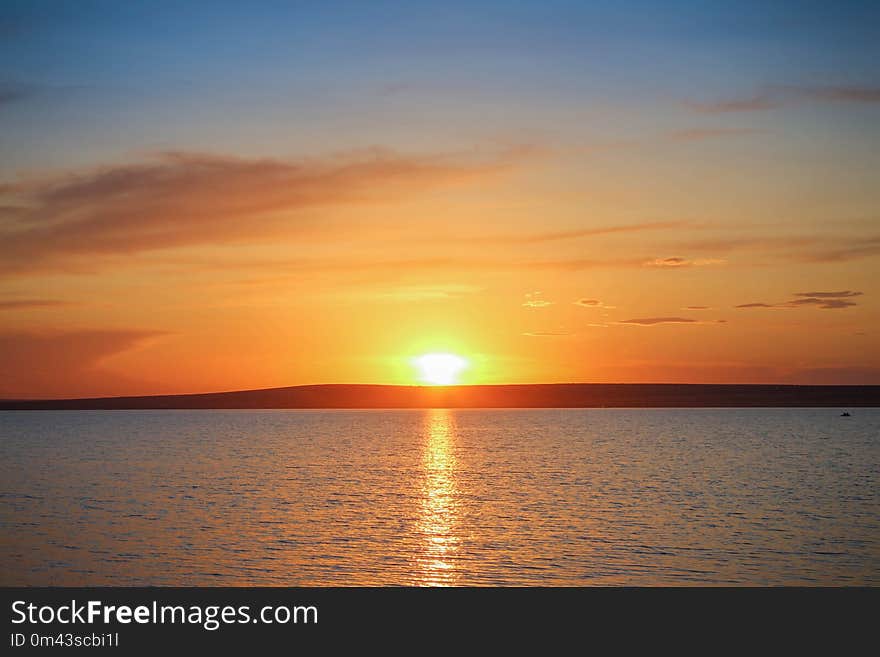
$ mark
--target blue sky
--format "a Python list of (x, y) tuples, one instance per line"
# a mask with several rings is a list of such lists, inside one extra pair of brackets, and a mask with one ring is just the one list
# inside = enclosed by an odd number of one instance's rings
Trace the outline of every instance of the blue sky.
[[(166, 148), (185, 140), (193, 147), (220, 147), (245, 152), (357, 147), (376, 141), (391, 146), (424, 146), (436, 139), (502, 138), (513, 131), (540, 131), (587, 114), (626, 118), (626, 131), (637, 131), (679, 111), (681, 102), (747, 96), (768, 85), (869, 85), (877, 82), (879, 12), (876, 3), (758, 2), (641, 2), (222, 2), (200, 3), (158, 2), (4, 2), (0, 14), (0, 83), (21, 97), (2, 105), (4, 170), (96, 161), (120, 152)], [(613, 120), (597, 120), (596, 127), (611, 138), (621, 138)], [(474, 113), (494, 122), (494, 129), (474, 125)]]

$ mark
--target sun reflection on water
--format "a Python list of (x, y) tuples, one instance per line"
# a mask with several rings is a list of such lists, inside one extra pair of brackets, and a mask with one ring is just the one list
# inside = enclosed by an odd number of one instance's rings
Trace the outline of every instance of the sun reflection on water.
[(417, 583), (424, 586), (442, 586), (454, 584), (458, 575), (455, 563), (458, 539), (456, 534), (458, 506), (455, 475), (456, 463), (454, 451), (455, 443), (454, 421), (452, 412), (446, 409), (431, 409), (426, 411), (424, 432), (423, 461), (423, 482), (421, 508), (418, 525), (418, 530), (423, 538), (422, 551), (418, 558)]

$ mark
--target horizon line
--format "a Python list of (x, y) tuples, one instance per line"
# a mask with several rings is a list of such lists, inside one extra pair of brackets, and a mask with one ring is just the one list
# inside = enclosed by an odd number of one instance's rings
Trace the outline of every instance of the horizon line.
[(253, 388), (176, 393), (159, 393), (66, 397), (0, 397), (0, 404), (38, 404), (90, 402), (110, 402), (115, 401), (210, 397), (215, 396), (257, 394), (320, 388), (383, 389), (431, 393), (451, 392), (469, 390), (538, 388), (543, 389), (569, 387), (621, 388), (654, 387), (672, 388), (777, 389), (880, 389), (880, 383), (809, 384), (768, 382), (760, 383), (644, 382), (550, 382), (546, 383), (499, 383), (436, 385), (428, 384), (339, 383), (321, 383)]

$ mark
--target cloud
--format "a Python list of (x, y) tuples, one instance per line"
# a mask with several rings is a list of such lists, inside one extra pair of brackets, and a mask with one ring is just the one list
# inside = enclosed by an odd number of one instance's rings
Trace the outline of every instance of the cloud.
[(698, 323), (698, 320), (688, 318), (676, 317), (652, 317), (650, 318), (642, 318), (625, 320), (621, 320), (618, 324), (628, 324), (644, 326), (650, 326), (669, 323), (678, 324), (683, 324)]
[(845, 290), (838, 292), (803, 292), (793, 294), (797, 298), (784, 302), (772, 304), (757, 302), (741, 304), (734, 307), (744, 309), (751, 308), (795, 308), (807, 306), (813, 306), (823, 309), (842, 309), (859, 305), (848, 299), (861, 296), (863, 292)]
[(523, 336), (534, 337), (560, 337), (573, 335), (572, 333), (566, 332), (552, 332), (549, 331), (545, 332), (526, 332), (522, 333)]
[(400, 270), (405, 269), (410, 273), (421, 271), (432, 272), (433, 276), (440, 272), (451, 271), (457, 276), (464, 272), (507, 271), (533, 271), (537, 270), (570, 272), (597, 269), (641, 268), (645, 258), (608, 260), (578, 259), (552, 259), (538, 260), (527, 258), (513, 258), (478, 256), (447, 255), (401, 258), (356, 257), (338, 258), (308, 258), (292, 259), (213, 256), (192, 256), (188, 254), (186, 258), (163, 257), (149, 261), (155, 265), (163, 264), (173, 268), (195, 268), (202, 271), (241, 271), (250, 274), (267, 274), (241, 280), (237, 283), (246, 285), (273, 284), (287, 280), (298, 280), (307, 275), (324, 275), (357, 273), (367, 275), (374, 280), (400, 280)]
[(663, 324), (723, 324), (728, 322), (724, 319), (708, 320), (699, 320), (690, 318), (678, 317), (651, 317), (647, 318), (643, 318), (624, 320), (615, 323), (625, 325), (652, 326)]
[(749, 96), (706, 102), (697, 102), (689, 101), (685, 104), (692, 109), (704, 113), (720, 113), (757, 111), (773, 109), (789, 104), (801, 102), (871, 103), (880, 103), (880, 86), (838, 85), (770, 85)]
[[(485, 255), (468, 256), (454, 254), (450, 255), (430, 255), (406, 258), (351, 257), (343, 258), (298, 258), (290, 259), (268, 258), (238, 258), (188, 255), (185, 259), (165, 258), (149, 260), (154, 265), (164, 264), (173, 268), (195, 268), (199, 270), (240, 271), (250, 274), (266, 273), (266, 275), (239, 280), (238, 283), (247, 285), (274, 284), (286, 280), (293, 281), (307, 275), (344, 275), (355, 272), (369, 276), (373, 280), (398, 280), (400, 269), (406, 269), (409, 273), (424, 271), (436, 276), (440, 272), (451, 272), (457, 276), (465, 272), (507, 271), (520, 272), (546, 271), (557, 272), (571, 272), (614, 269), (641, 269), (645, 267), (646, 257), (611, 259), (566, 258), (548, 259), (493, 257)], [(691, 261), (687, 266), (697, 267), (724, 262), (704, 260)], [(528, 304), (536, 307), (547, 304)]]
[(526, 299), (522, 304), (523, 307), (532, 308), (542, 308), (554, 305), (554, 302), (543, 299), (543, 293), (539, 291), (527, 293), (524, 295)]
[[(718, 266), (728, 264), (728, 259), (713, 257), (689, 258), (678, 256), (655, 258), (640, 256), (613, 258), (549, 258), (543, 259), (496, 256), (484, 253), (474, 256), (447, 250), (441, 255), (426, 255), (395, 259), (371, 257), (323, 258), (233, 258), (228, 255), (196, 257), (188, 254), (185, 260), (166, 255), (151, 260), (155, 265), (164, 263), (177, 267), (195, 267), (200, 269), (237, 270), (253, 272), (271, 272), (273, 279), (291, 278), (309, 273), (320, 274), (359, 272), (372, 272), (375, 276), (396, 276), (399, 269), (434, 271), (453, 270), (462, 272), (539, 270), (569, 272), (602, 269), (652, 268), (670, 270)], [(722, 238), (676, 244), (674, 248), (722, 253), (739, 250), (775, 251), (787, 259), (799, 262), (831, 262), (811, 249), (820, 244), (829, 244), (836, 249), (835, 238), (817, 235), (764, 238)], [(845, 258), (867, 257), (869, 248), (880, 254), (880, 237), (859, 238), (854, 236), (838, 239), (837, 244), (852, 250)], [(845, 256), (837, 252), (833, 261), (843, 260)]]
[(73, 305), (71, 302), (54, 299), (13, 299), (11, 300), (0, 300), (0, 311), (5, 310), (22, 310), (44, 308)]
[(616, 307), (604, 304), (601, 300), (595, 299), (582, 298), (573, 302), (573, 304), (581, 307), (588, 308), (613, 309)]
[(611, 234), (673, 229), (687, 226), (689, 222), (677, 221), (619, 225), (562, 231), (545, 232), (519, 235), (500, 235), (477, 237), (468, 237), (454, 238), (454, 241), (465, 241), (471, 243), (517, 244), (529, 244), (574, 239)]
[(763, 237), (736, 237), (730, 238), (724, 237), (683, 242), (679, 247), (686, 250), (719, 252), (726, 253), (731, 251), (751, 249), (756, 250), (785, 249), (799, 247), (809, 247), (826, 241), (823, 237), (798, 235), (797, 236)]
[(365, 153), (295, 162), (270, 159), (250, 159), (194, 153), (165, 153), (149, 161), (0, 184), (0, 269), (9, 271), (70, 266), (71, 262), (93, 262), (96, 257), (115, 257), (178, 247), (263, 242), (321, 228), (304, 217), (304, 210), (336, 205), (380, 202), (444, 184), (457, 183), (505, 170), (528, 154), (518, 151), (469, 160), (447, 156), (408, 156), (376, 150)]
[(843, 299), (830, 299), (808, 298), (801, 298), (788, 302), (788, 305), (795, 307), (805, 305), (814, 305), (822, 309), (840, 309), (857, 305), (856, 303)]
[(0, 396), (7, 398), (49, 397), (114, 394), (123, 386), (130, 386), (136, 383), (124, 376), (115, 374), (102, 367), (105, 360), (117, 354), (134, 348), (149, 340), (166, 334), (155, 331), (132, 330), (80, 330), (82, 331), (46, 333), (14, 332), (0, 333), (0, 370), (4, 373), (0, 383)]
[(800, 261), (814, 263), (835, 263), (842, 262), (880, 255), (880, 236), (867, 236), (865, 237), (855, 237), (843, 240), (828, 240), (816, 240), (824, 244), (830, 244), (830, 246), (808, 249), (798, 254), (797, 257)]
[(682, 242), (675, 248), (702, 252), (727, 253), (737, 251), (755, 251), (774, 252), (789, 260), (804, 263), (818, 264), (843, 262), (880, 255), (880, 236), (874, 235), (860, 236), (856, 235), (848, 236), (826, 235), (793, 235), (773, 237), (744, 237), (722, 238)]
[(683, 309), (690, 310), (710, 310), (711, 308), (712, 307), (704, 306), (687, 306)]
[(643, 267), (664, 268), (670, 269), (720, 265), (726, 264), (726, 260), (720, 259), (700, 259), (692, 260), (681, 257), (668, 257), (664, 258), (658, 258), (644, 262)]
[(795, 293), (794, 296), (803, 297), (828, 298), (840, 298), (860, 296), (864, 293), (857, 291), (843, 290), (845, 291), (827, 292), (805, 292)]

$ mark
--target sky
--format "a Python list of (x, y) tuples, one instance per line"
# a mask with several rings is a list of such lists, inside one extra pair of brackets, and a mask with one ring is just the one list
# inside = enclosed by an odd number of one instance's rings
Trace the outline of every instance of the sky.
[(629, 382), (880, 384), (880, 5), (866, 2), (515, 2), (3, 2), (0, 15), (0, 397), (56, 397), (197, 392), (321, 383), (419, 383), (412, 359), (427, 353), (454, 353), (467, 360), (460, 383)]

